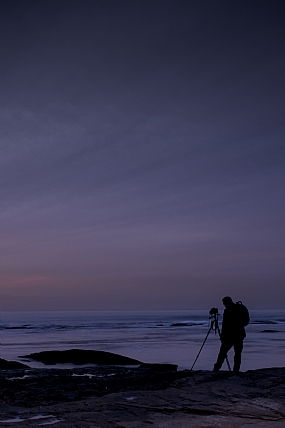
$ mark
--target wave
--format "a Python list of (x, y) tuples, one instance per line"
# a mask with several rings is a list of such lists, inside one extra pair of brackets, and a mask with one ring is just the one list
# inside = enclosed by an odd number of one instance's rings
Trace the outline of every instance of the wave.
[(15, 330), (44, 331), (53, 331), (64, 330), (68, 331), (83, 330), (115, 330), (138, 329), (157, 329), (174, 327), (195, 326), (205, 325), (208, 321), (201, 322), (191, 321), (183, 321), (171, 322), (157, 321), (155, 322), (144, 322), (140, 323), (136, 322), (132, 323), (101, 323), (75, 324), (57, 324), (53, 323), (49, 324), (21, 324), (17, 325), (13, 324), (0, 325), (0, 330), (6, 331)]
[(182, 327), (187, 326), (185, 327), (191, 326), (204, 325), (204, 323), (194, 323), (182, 322), (179, 322), (171, 324), (171, 327)]
[(266, 324), (275, 325), (280, 323), (278, 321), (268, 320), (253, 320), (255, 321), (251, 321), (250, 324), (262, 324), (262, 325)]
[(9, 325), (7, 326), (4, 325), (0, 326), (0, 330), (51, 330), (49, 329), (56, 330), (67, 329), (71, 329), (75, 328), (73, 326), (61, 325), (50, 325), (40, 326), (34, 325), (36, 326), (30, 325), (25, 325), (11, 326)]

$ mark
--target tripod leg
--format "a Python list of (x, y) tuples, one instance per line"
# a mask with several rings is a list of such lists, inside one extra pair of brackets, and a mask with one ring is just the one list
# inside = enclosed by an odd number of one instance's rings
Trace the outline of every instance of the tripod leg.
[[(230, 370), (231, 372), (231, 368), (229, 362), (227, 354), (226, 357), (225, 357), (229, 372)], [(217, 324), (217, 328), (220, 339), (221, 341), (221, 334), (219, 326)]]
[(212, 324), (209, 329), (202, 345), (200, 349), (194, 362), (193, 363), (192, 367), (191, 367), (190, 371), (192, 371), (193, 368), (202, 350), (207, 339), (209, 335), (211, 330), (212, 330)]
[(226, 360), (229, 372), (230, 370), (231, 372), (231, 368), (229, 363), (228, 356), (226, 356)]

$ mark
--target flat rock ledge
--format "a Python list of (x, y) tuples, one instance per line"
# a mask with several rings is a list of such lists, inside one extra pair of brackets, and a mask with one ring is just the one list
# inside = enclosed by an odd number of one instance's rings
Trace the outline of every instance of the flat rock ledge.
[(27, 355), (22, 356), (18, 357), (29, 361), (33, 360), (44, 363), (46, 365), (64, 364), (67, 363), (78, 365), (90, 364), (115, 365), (138, 365), (142, 363), (137, 360), (131, 358), (108, 352), (102, 351), (91, 350), (73, 349), (58, 351), (43, 351), (38, 353), (34, 353)]
[(160, 371), (147, 366), (130, 368), (115, 366), (104, 366), (69, 369), (36, 369), (0, 370), (0, 427), (10, 426), (24, 428), (45, 425), (54, 425), (59, 428), (145, 428), (150, 426), (160, 428), (233, 428), (285, 428), (285, 368), (271, 368), (245, 372), (238, 375), (228, 372), (186, 371)]
[(5, 370), (18, 369), (28, 368), (30, 367), (24, 364), (16, 361), (10, 361), (0, 358), (0, 369), (7, 369)]

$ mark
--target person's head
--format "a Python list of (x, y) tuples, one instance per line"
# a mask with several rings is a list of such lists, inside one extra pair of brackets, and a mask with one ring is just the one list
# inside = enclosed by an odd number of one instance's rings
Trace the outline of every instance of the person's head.
[(233, 305), (234, 303), (231, 297), (227, 296), (225, 296), (222, 300), (224, 306), (227, 308)]

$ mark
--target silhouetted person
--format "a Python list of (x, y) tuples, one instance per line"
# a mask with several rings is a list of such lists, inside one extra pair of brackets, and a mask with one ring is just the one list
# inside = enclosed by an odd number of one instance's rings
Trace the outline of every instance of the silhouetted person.
[(234, 304), (231, 297), (227, 296), (222, 299), (222, 301), (225, 307), (222, 323), (221, 340), (221, 345), (218, 357), (214, 367), (214, 371), (219, 371), (226, 357), (229, 350), (234, 346), (234, 361), (233, 372), (239, 372), (241, 363), (241, 356), (243, 348), (243, 341), (246, 336), (245, 327), (249, 322), (249, 316), (247, 308), (239, 302)]

